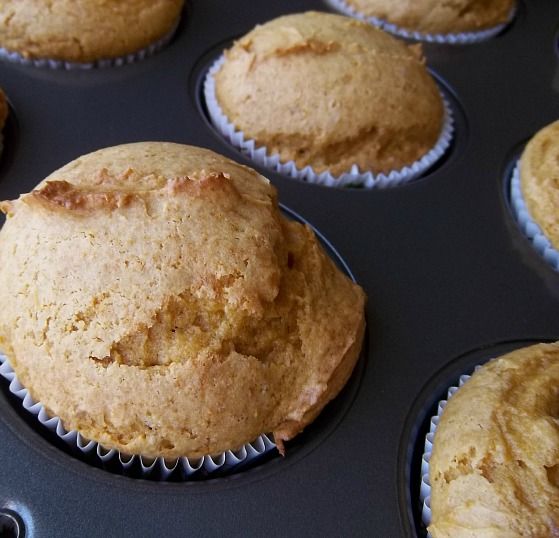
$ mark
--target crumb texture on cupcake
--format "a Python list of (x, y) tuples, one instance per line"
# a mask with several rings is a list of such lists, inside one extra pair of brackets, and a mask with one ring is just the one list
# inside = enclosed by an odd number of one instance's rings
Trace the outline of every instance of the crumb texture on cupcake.
[(483, 366), (449, 400), (436, 431), (429, 465), (430, 469), (432, 521), (429, 530), (433, 538), (490, 537), (514, 538), (519, 537), (543, 538), (559, 535), (559, 428), (558, 424), (559, 402), (559, 343), (537, 345), (512, 352)]
[(159, 40), (173, 29), (180, 15), (184, 0), (7, 0), (0, 3), (0, 46), (10, 51), (17, 52), (26, 58), (38, 59), (42, 58), (75, 62), (89, 62), (101, 59), (118, 57), (138, 51)]
[(430, 0), (346, 0), (347, 4), (363, 15), (375, 17), (412, 31), (434, 34), (444, 34), (465, 32), (480, 31), (505, 23), (508, 19), (514, 6), (514, 0), (454, 0), (450, 1)]
[(334, 176), (346, 172), (356, 163), (362, 171), (385, 172), (399, 169), (416, 161), (433, 147), (441, 131), (444, 115), (444, 107), (438, 88), (427, 71), (419, 49), (409, 47), (372, 26), (350, 18), (326, 13), (310, 12), (280, 17), (254, 29), (234, 44), (225, 54), (225, 61), (215, 76), (216, 98), (225, 115), (249, 139), (255, 139), (257, 146), (265, 146), (270, 154), (278, 153), (283, 161), (294, 161), (299, 168), (309, 165), (317, 172), (330, 171)]
[(67, 429), (76, 429), (86, 437), (129, 454), (152, 456), (198, 456), (236, 448), (263, 433), (273, 432), (279, 445), (302, 430), (346, 382), (357, 359), (364, 332), (364, 293), (328, 259), (310, 228), (283, 218), (278, 208), (275, 190), (263, 176), (210, 151), (171, 143), (139, 143), (104, 149), (77, 159), (50, 175), (31, 192), (1, 206), (9, 216), (0, 234), (0, 347), (8, 356), (22, 384), (53, 413), (61, 417)]
[(539, 131), (528, 143), (520, 159), (520, 180), (522, 193), (527, 207), (531, 216), (540, 227), (546, 236), (553, 244), (555, 248), (559, 250), (559, 120)]

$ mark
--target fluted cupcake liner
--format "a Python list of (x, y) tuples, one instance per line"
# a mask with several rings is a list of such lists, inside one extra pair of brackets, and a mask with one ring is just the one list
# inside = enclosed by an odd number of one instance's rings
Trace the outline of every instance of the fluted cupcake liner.
[(153, 55), (163, 49), (172, 39), (178, 27), (180, 20), (178, 20), (171, 30), (161, 38), (146, 47), (126, 55), (109, 58), (104, 58), (89, 62), (73, 62), (48, 58), (28, 58), (17, 52), (0, 47), (0, 59), (26, 66), (30, 66), (40, 68), (46, 68), (56, 70), (88, 70), (98, 68), (104, 68), (119, 67), (141, 61)]
[(214, 76), (220, 69), (225, 59), (223, 55), (211, 65), (204, 82), (204, 95), (207, 108), (210, 119), (215, 128), (233, 145), (257, 164), (273, 170), (289, 177), (316, 184), (333, 187), (356, 186), (370, 188), (381, 188), (395, 186), (411, 181), (427, 171), (444, 154), (451, 144), (454, 130), (454, 121), (451, 108), (445, 96), (441, 93), (444, 104), (444, 121), (438, 140), (431, 150), (418, 160), (402, 169), (389, 172), (375, 174), (369, 171), (360, 171), (357, 165), (353, 165), (349, 171), (335, 177), (328, 171), (316, 173), (310, 165), (299, 169), (294, 161), (281, 162), (279, 154), (270, 154), (267, 148), (263, 146), (258, 147), (255, 141), (251, 139), (246, 139), (244, 133), (236, 128), (234, 124), (230, 122), (218, 103), (215, 91), (215, 81)]
[(65, 429), (59, 416), (50, 416), (41, 402), (35, 402), (28, 391), (19, 381), (6, 356), (0, 353), (0, 376), (5, 378), (9, 383), (9, 391), (21, 400), (23, 408), (36, 417), (40, 423), (63, 441), (79, 455), (86, 459), (120, 474), (138, 476), (158, 480), (167, 480), (173, 476), (185, 481), (202, 477), (210, 477), (240, 470), (277, 447), (269, 435), (263, 434), (253, 441), (245, 444), (237, 450), (229, 450), (216, 455), (208, 455), (198, 458), (183, 457), (171, 459), (161, 457), (149, 458), (139, 455), (127, 455), (115, 449), (107, 449), (100, 444), (84, 437), (78, 431)]
[[(465, 374), (461, 375), (456, 386), (451, 386), (448, 391), (446, 400), (441, 400), (438, 404), (436, 415), (431, 418), (429, 432), (426, 436), (421, 465), (420, 501), (422, 504), (422, 521), (427, 527), (431, 522), (431, 509), (430, 502), (431, 488), (429, 476), (429, 464), (433, 448), (435, 434), (443, 412), (449, 400), (472, 376)], [(478, 366), (474, 369), (477, 371), (481, 366)]]
[(406, 29), (382, 19), (372, 16), (368, 16), (360, 12), (351, 6), (344, 0), (326, 0), (327, 4), (346, 15), (362, 20), (370, 24), (396, 36), (406, 39), (431, 43), (458, 45), (472, 44), (487, 40), (499, 34), (504, 28), (510, 24), (514, 17), (516, 12), (516, 6), (514, 6), (505, 22), (483, 30), (454, 33), (439, 33), (435, 34), (416, 31)]
[(530, 214), (524, 199), (520, 183), (520, 174), (519, 165), (520, 161), (518, 161), (513, 171), (510, 186), (510, 200), (513, 211), (519, 226), (524, 234), (530, 241), (535, 249), (551, 266), (554, 270), (559, 271), (559, 251), (553, 247), (551, 242), (545, 235), (539, 226), (533, 219)]

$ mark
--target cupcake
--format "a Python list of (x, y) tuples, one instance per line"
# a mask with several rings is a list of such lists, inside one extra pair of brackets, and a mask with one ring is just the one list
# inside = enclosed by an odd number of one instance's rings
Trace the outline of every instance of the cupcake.
[(90, 63), (102, 60), (121, 59), (132, 60), (144, 55), (167, 40), (176, 27), (184, 0), (137, 0), (124, 2), (117, 0), (96, 1), (86, 0), (8, 0), (0, 4), (0, 45), (4, 50), (4, 56), (19, 61), (32, 61), (49, 60), (74, 63)]
[[(407, 167), (411, 167), (437, 146), (438, 153), (425, 165), (429, 167), (448, 145), (450, 136), (447, 131), (443, 148), (438, 144), (445, 126), (445, 107), (439, 89), (428, 72), (419, 48), (407, 46), (383, 32), (357, 20), (326, 13), (308, 12), (278, 18), (254, 29), (234, 44), (210, 72), (206, 87), (206, 98), (210, 115), (215, 126), (235, 144), (240, 145), (235, 134), (241, 132), (245, 150), (246, 143), (265, 150), (266, 156), (277, 156), (280, 164), (290, 163), (310, 181), (324, 173), (334, 179), (353, 174), (353, 180), (371, 185), (375, 176), (388, 176)], [(408, 177), (417, 171), (408, 170)]]
[(0, 233), (0, 348), (35, 401), (41, 401), (50, 416), (59, 416), (66, 430), (74, 430), (108, 449), (155, 458), (198, 457), (235, 449), (263, 433), (272, 432), (281, 452), (284, 442), (298, 434), (344, 386), (357, 360), (364, 333), (364, 292), (346, 277), (325, 254), (310, 228), (284, 218), (278, 208), (275, 190), (263, 176), (210, 151), (178, 144), (149, 142), (112, 147), (79, 158), (50, 175), (31, 192), (1, 206), (9, 218)]
[(527, 144), (513, 173), (511, 184), (511, 198), (512, 206), (518, 221), (525, 234), (530, 238), (535, 247), (554, 268), (559, 270), (559, 218), (556, 213), (559, 206), (559, 197), (556, 178), (559, 177), (559, 146), (556, 142), (559, 138), (559, 120), (539, 131)]
[(487, 38), (498, 33), (511, 18), (515, 5), (514, 0), (458, 0), (451, 2), (443, 2), (435, 0), (331, 0), (332, 4), (343, 11), (366, 20), (371, 23), (401, 36), (432, 41), (456, 41), (460, 42), (475, 41)]
[(559, 528), (559, 432), (557, 424), (557, 388), (559, 384), (559, 343), (537, 345), (517, 350), (492, 361), (481, 367), (451, 397), (445, 407), (434, 434), (429, 466), (431, 520), (428, 529), (432, 538), (486, 537), (542, 537), (555, 536)]

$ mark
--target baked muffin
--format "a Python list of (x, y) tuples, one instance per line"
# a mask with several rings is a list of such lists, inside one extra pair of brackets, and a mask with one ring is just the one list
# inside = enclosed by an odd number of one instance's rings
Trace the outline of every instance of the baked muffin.
[(559, 120), (542, 129), (530, 140), (522, 154), (519, 165), (521, 193), (531, 218), (538, 224), (544, 234), (557, 250), (559, 247), (559, 192), (557, 188), (557, 179), (559, 175)]
[(16, 52), (29, 59), (50, 59), (84, 63), (102, 59), (119, 57), (136, 52), (159, 40), (172, 31), (178, 20), (183, 4), (183, 0), (22, 0), (8, 0), (0, 3), (0, 46), (11, 52)]
[(444, 2), (440, 0), (344, 0), (348, 5), (359, 13), (369, 17), (374, 17), (396, 25), (401, 28), (430, 34), (446, 34), (481, 31), (494, 27), (507, 22), (514, 6), (514, 0), (455, 0), (451, 2)]
[(139, 143), (108, 148), (79, 158), (50, 175), (31, 192), (1, 206), (9, 218), (0, 233), (0, 347), (8, 357), (20, 381), (51, 414), (60, 416), (65, 426), (109, 448), (150, 457), (197, 457), (239, 447), (262, 433), (273, 432), (278, 447), (301, 431), (343, 387), (358, 358), (364, 331), (364, 292), (338, 269), (324, 253), (311, 229), (280, 215), (274, 187), (260, 174), (207, 150), (172, 143)]
[(559, 375), (559, 343), (536, 345), (512, 352), (483, 366), (449, 399), (435, 433), (429, 467), (432, 519), (428, 529), (432, 538), (515, 537), (545, 538), (557, 535), (559, 527), (559, 429), (557, 422)]
[(426, 69), (420, 49), (408, 47), (385, 33), (365, 23), (344, 16), (315, 12), (279, 17), (255, 28), (225, 52), (225, 60), (215, 75), (215, 93), (218, 104), (229, 121), (249, 139), (253, 139), (257, 146), (266, 146), (268, 154), (279, 154), (281, 162), (294, 161), (298, 169), (310, 165), (316, 173), (328, 171), (336, 176), (349, 171), (355, 164), (360, 170), (384, 173), (399, 169), (416, 161), (434, 146), (441, 132), (444, 116), (444, 106), (439, 90)]

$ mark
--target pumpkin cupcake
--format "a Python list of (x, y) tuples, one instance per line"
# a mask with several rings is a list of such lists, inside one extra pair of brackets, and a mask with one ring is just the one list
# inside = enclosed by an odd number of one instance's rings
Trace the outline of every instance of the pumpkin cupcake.
[(1, 206), (8, 216), (0, 237), (0, 283), (0, 348), (35, 401), (41, 401), (50, 416), (59, 416), (66, 430), (73, 430), (108, 449), (153, 458), (193, 458), (235, 450), (264, 433), (272, 433), (278, 448), (305, 428), (344, 386), (359, 356), (364, 330), (364, 292), (346, 277), (325, 254), (310, 228), (286, 219), (279, 211), (275, 189), (260, 175), (210, 151), (177, 144), (151, 142), (107, 148), (75, 160), (49, 176), (31, 192)]
[(212, 69), (206, 81), (205, 93), (210, 115), (214, 124), (231, 142), (250, 154), (250, 145), (257, 149), (250, 155), (260, 164), (262, 150), (268, 159), (265, 163), (284, 173), (291, 165), (303, 179), (335, 185), (350, 182), (373, 186), (380, 177), (387, 178), (391, 175), (394, 182), (413, 177), (430, 166), (449, 144), (450, 135), (445, 106), (439, 89), (427, 70), (420, 49), (408, 47), (387, 34), (364, 23), (343, 16), (314, 12), (279, 17), (257, 27), (235, 43)]
[(432, 420), (432, 431), (426, 442), (424, 496), (429, 507), (424, 512), (431, 538), (492, 537), (545, 537), (554, 535), (559, 525), (559, 434), (557, 428), (557, 388), (559, 381), (559, 343), (536, 345), (514, 351), (483, 365), (471, 376), (463, 376), (460, 387), (450, 389), (448, 402), (441, 402), (439, 415)]
[(131, 0), (125, 2), (118, 0), (9, 0), (0, 3), (0, 45), (3, 49), (3, 56), (14, 61), (60, 66), (65, 64), (118, 63), (139, 59), (161, 47), (171, 36), (178, 22), (183, 5), (183, 0)]
[(464, 44), (485, 40), (498, 34), (512, 18), (515, 8), (515, 0), (458, 0), (451, 2), (442, 2), (438, 0), (329, 0), (334, 7), (347, 14), (362, 19), (376, 26), (401, 37), (425, 41), (455, 44)]

